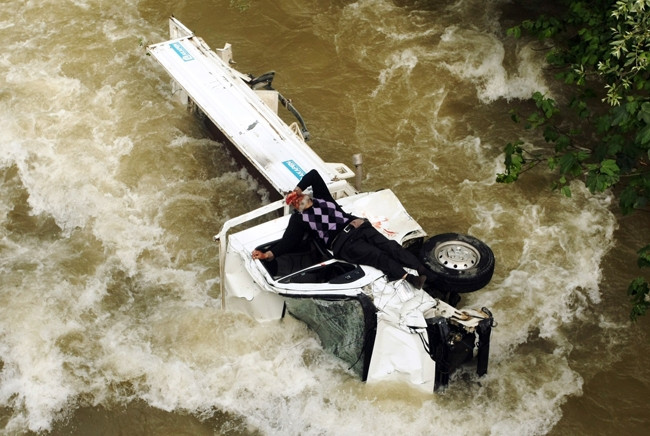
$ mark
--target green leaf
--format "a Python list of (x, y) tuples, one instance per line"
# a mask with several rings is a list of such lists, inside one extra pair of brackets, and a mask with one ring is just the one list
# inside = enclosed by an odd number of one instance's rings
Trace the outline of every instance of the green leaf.
[(556, 143), (555, 149), (557, 152), (561, 152), (567, 150), (567, 149), (571, 144), (571, 140), (568, 136), (564, 135), (560, 135), (557, 140)]
[(552, 126), (547, 126), (545, 127), (543, 135), (546, 142), (553, 142), (557, 140), (559, 136), (559, 134), (556, 129)]
[(641, 268), (646, 267), (650, 267), (650, 245), (647, 245), (641, 249), (637, 252), (638, 256), (638, 260), (637, 262), (639, 267)]
[(619, 206), (623, 214), (627, 215), (632, 212), (635, 208), (638, 200), (638, 195), (636, 191), (633, 186), (628, 185), (619, 195)]
[(619, 167), (614, 160), (610, 159), (609, 159), (602, 161), (600, 170), (601, 172), (602, 173), (612, 177), (617, 176), (618, 176), (620, 172), (620, 168)]
[(522, 154), (523, 150), (520, 146), (524, 143), (520, 140), (513, 143), (508, 143), (504, 149), (505, 156), (504, 163), (506, 168), (505, 173), (498, 173), (496, 179), (497, 183), (511, 183), (517, 180), (525, 160)]
[(620, 169), (614, 160), (608, 159), (598, 164), (590, 164), (586, 166), (589, 171), (586, 178), (585, 183), (591, 193), (598, 192), (602, 192), (612, 186), (619, 181), (619, 177)]
[(646, 124), (650, 124), (650, 102), (645, 102), (641, 105), (641, 109), (639, 111), (637, 115), (637, 119), (646, 123)]
[(628, 288), (627, 292), (630, 297), (630, 300), (633, 305), (630, 316), (633, 321), (637, 320), (638, 316), (643, 316), (650, 306), (650, 302), (647, 297), (650, 292), (650, 287), (643, 277), (638, 277), (632, 281)]
[(614, 156), (623, 150), (625, 139), (622, 135), (613, 135), (607, 139), (607, 153), (612, 156)]
[(591, 152), (585, 150), (581, 150), (576, 153), (576, 158), (579, 162), (583, 162), (588, 159), (591, 155)]
[(576, 154), (572, 153), (567, 153), (559, 157), (558, 161), (560, 174), (567, 174), (578, 175), (580, 172), (580, 168)]
[(507, 30), (506, 34), (511, 37), (515, 37), (513, 38), (518, 39), (521, 37), (521, 27), (519, 26), (515, 26), (508, 29)]
[(543, 124), (546, 121), (537, 112), (533, 112), (527, 119), (527, 120), (530, 125), (530, 126), (535, 128)]
[(599, 117), (596, 120), (596, 129), (597, 133), (602, 134), (608, 131), (612, 125), (612, 121), (610, 117), (607, 115)]
[(555, 101), (550, 98), (545, 98), (544, 95), (539, 92), (535, 92), (533, 95), (533, 99), (536, 103), (537, 107), (542, 110), (546, 119), (550, 119), (554, 114), (558, 112)]
[(648, 125), (647, 125), (639, 131), (636, 137), (636, 141), (641, 144), (646, 144), (650, 142), (650, 124)]
[(516, 123), (519, 123), (520, 119), (518, 112), (514, 109), (513, 109), (509, 111), (510, 116), (512, 121)]
[(612, 110), (614, 117), (611, 121), (611, 126), (617, 126), (623, 124), (627, 122), (629, 118), (629, 114), (624, 108), (619, 106), (620, 107), (617, 107)]
[(638, 101), (634, 100), (625, 104), (624, 106), (627, 112), (632, 115), (637, 112), (639, 106)]

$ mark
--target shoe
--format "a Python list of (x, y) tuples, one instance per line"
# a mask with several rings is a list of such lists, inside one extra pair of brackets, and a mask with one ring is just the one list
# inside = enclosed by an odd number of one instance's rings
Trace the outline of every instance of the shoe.
[(439, 278), (438, 275), (429, 269), (423, 266), (422, 266), (417, 269), (419, 276), (425, 276), (427, 281), (429, 285), (434, 285), (439, 282)]
[(423, 286), (426, 280), (426, 278), (424, 275), (420, 276), (416, 276), (411, 274), (407, 274), (406, 281), (411, 284), (411, 285), (417, 289), (422, 289)]

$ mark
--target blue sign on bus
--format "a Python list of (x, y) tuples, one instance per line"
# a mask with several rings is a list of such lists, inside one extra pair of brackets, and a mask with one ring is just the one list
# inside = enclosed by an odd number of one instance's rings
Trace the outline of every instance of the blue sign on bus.
[(181, 58), (185, 62), (189, 61), (194, 60), (193, 56), (184, 48), (180, 42), (174, 42), (170, 44), (170, 46)]
[(297, 179), (302, 179), (302, 177), (306, 174), (305, 172), (295, 161), (291, 160), (281, 162), (285, 165), (286, 169), (287, 168), (295, 175)]

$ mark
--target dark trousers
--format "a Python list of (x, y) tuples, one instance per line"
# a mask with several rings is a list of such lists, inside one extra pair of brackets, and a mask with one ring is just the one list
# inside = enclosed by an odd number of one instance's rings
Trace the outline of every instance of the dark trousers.
[(357, 228), (352, 230), (348, 233), (338, 235), (332, 247), (335, 256), (351, 263), (368, 265), (377, 268), (387, 275), (389, 281), (397, 280), (403, 277), (406, 272), (403, 267), (408, 267), (420, 272), (424, 268), (415, 255), (408, 251), (397, 242), (389, 239), (376, 230), (368, 221)]

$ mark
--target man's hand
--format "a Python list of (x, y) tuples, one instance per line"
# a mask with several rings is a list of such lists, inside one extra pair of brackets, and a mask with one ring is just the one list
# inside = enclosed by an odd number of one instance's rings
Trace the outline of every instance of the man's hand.
[(303, 190), (298, 187), (296, 187), (285, 196), (285, 200), (286, 204), (291, 204), (295, 206), (295, 204), (294, 204), (298, 198), (302, 195), (302, 191)]

